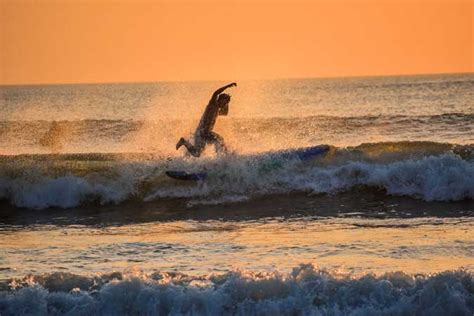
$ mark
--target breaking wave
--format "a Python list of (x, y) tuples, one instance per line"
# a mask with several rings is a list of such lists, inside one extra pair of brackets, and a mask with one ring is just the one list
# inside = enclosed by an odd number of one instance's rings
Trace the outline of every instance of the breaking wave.
[[(18, 207), (41, 209), (51, 207), (70, 208), (86, 203), (110, 204), (131, 200), (143, 202), (165, 199), (186, 199), (191, 204), (214, 204), (245, 201), (255, 196), (270, 194), (285, 194), (291, 192), (306, 192), (310, 194), (332, 194), (357, 188), (382, 191), (389, 195), (407, 196), (428, 201), (456, 201), (474, 198), (474, 163), (472, 146), (458, 146), (446, 144), (419, 142), (367, 144), (352, 148), (332, 148), (325, 156), (309, 162), (296, 159), (276, 159), (271, 155), (264, 154), (244, 155), (231, 155), (219, 158), (211, 157), (197, 159), (154, 157), (150, 155), (89, 154), (79, 155), (51, 155), (46, 158), (40, 155), (17, 157), (3, 157), (0, 161), (0, 198)], [(169, 169), (196, 172), (207, 171), (207, 180), (197, 182), (172, 180), (163, 173)]]
[(179, 273), (160, 273), (146, 274), (137, 270), (126, 273), (113, 273), (96, 276), (84, 276), (67, 273), (55, 273), (24, 278), (0, 283), (0, 315), (143, 315), (221, 315), (225, 314), (248, 315), (444, 315), (472, 315), (474, 311), (474, 276), (465, 270), (449, 271), (431, 275), (427, 274), (409, 275), (402, 272), (394, 272), (376, 276), (370, 274), (359, 277), (353, 277), (336, 272), (318, 269), (311, 265), (302, 264), (290, 273), (236, 271), (205, 276), (190, 276)]

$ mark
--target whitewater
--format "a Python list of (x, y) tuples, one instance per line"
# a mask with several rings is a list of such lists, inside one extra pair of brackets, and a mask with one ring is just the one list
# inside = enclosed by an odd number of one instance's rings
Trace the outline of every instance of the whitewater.
[[(142, 154), (131, 157), (119, 155), (96, 154), (6, 157), (1, 157), (0, 197), (18, 207), (41, 209), (52, 207), (69, 208), (87, 204), (117, 204), (130, 200), (145, 202), (175, 198), (185, 198), (189, 203), (228, 202), (234, 199), (245, 200), (264, 195), (303, 192), (310, 194), (335, 193), (363, 187), (367, 189), (384, 191), (388, 194), (408, 196), (429, 201), (454, 201), (474, 199), (474, 180), (473, 146), (453, 146), (445, 144), (418, 142), (399, 142), (360, 145), (354, 148), (333, 148), (320, 159), (309, 162), (296, 158), (275, 160), (272, 155), (242, 155), (232, 154), (225, 157), (215, 157), (199, 159), (179, 158), (172, 159)], [(185, 170), (189, 172), (209, 171), (210, 176), (204, 181), (192, 183), (169, 179), (164, 173), (168, 170)]]
[[(474, 74), (244, 81), (232, 93), (229, 116), (218, 119), (215, 131), (222, 135), (230, 148), (230, 154), (218, 157), (210, 146), (199, 160), (174, 149), (180, 136), (190, 137), (211, 94), (223, 82), (161, 82), (155, 83), (0, 86), (0, 311), (0, 315), (90, 315), (227, 314), (250, 315), (290, 314), (307, 315), (473, 315), (474, 309)], [(327, 143), (329, 152), (306, 162), (290, 156), (275, 160), (275, 154)], [(202, 181), (179, 181), (166, 176), (167, 169), (208, 173)]]

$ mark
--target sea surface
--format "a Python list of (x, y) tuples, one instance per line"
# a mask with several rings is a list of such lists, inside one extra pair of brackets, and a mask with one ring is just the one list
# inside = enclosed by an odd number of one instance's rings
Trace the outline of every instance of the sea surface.
[[(229, 115), (218, 119), (215, 131), (223, 136), (231, 152), (227, 155), (217, 155), (211, 145), (199, 160), (174, 149), (180, 136), (191, 138), (212, 92), (228, 82), (177, 82), (16, 86), (0, 86), (0, 315), (182, 315), (288, 315), (473, 315), (474, 307), (474, 74), (243, 81), (229, 91), (232, 96)], [(295, 158), (276, 159), (274, 154), (320, 144), (330, 145), (328, 153), (305, 162)], [(180, 181), (165, 176), (167, 169), (209, 173), (202, 181)]]

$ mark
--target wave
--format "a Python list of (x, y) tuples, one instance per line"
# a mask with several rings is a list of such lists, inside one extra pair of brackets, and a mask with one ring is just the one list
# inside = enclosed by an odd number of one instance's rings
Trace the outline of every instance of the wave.
[[(243, 152), (248, 152), (257, 148), (261, 150), (284, 149), (290, 139), (293, 147), (308, 146), (323, 140), (338, 146), (344, 146), (365, 140), (397, 141), (404, 140), (430, 140), (468, 144), (473, 142), (474, 113), (466, 109), (467, 113), (455, 112), (432, 115), (370, 115), (348, 116), (309, 115), (302, 117), (235, 117), (220, 121), (219, 131), (230, 144), (234, 144)], [(59, 121), (33, 120), (29, 121), (0, 121), (0, 153), (11, 155), (19, 154), (62, 153), (91, 153), (102, 151), (119, 153), (124, 151), (139, 152), (154, 152), (166, 155), (173, 155), (176, 140), (183, 136), (183, 132), (194, 130), (197, 118), (163, 119), (154, 120), (106, 119), (63, 120)]]
[(272, 315), (276, 314), (321, 315), (472, 315), (474, 311), (474, 275), (464, 270), (448, 271), (436, 274), (425, 274), (409, 275), (402, 272), (387, 273), (381, 276), (365, 275), (356, 278), (333, 271), (320, 270), (309, 264), (302, 264), (289, 273), (235, 271), (204, 276), (191, 276), (175, 272), (171, 273), (157, 272), (149, 275), (135, 269), (125, 273), (113, 273), (89, 277), (67, 273), (55, 273), (24, 278), (0, 283), (0, 314), (5, 315), (151, 315), (171, 314), (176, 315), (220, 315), (225, 314), (248, 315)]
[[(473, 147), (423, 142), (401, 142), (365, 144), (350, 148), (332, 148), (326, 156), (309, 162), (296, 159), (276, 159), (271, 155), (265, 154), (239, 155), (233, 154), (223, 157), (205, 157), (200, 159), (168, 158), (150, 155), (116, 154), (50, 155), (46, 158), (41, 155), (32, 155), (19, 158), (3, 157), (0, 161), (0, 198), (18, 207), (41, 209), (52, 207), (69, 208), (88, 203), (110, 204), (133, 200), (144, 202), (172, 199), (185, 199), (189, 205), (202, 204), (237, 203), (258, 196), (270, 194), (285, 194), (293, 192), (305, 192), (309, 194), (334, 194), (345, 191), (363, 188), (382, 191), (390, 195), (407, 196), (428, 201), (456, 201), (474, 198), (474, 162)], [(206, 171), (209, 175), (205, 181), (193, 182), (172, 180), (163, 173), (169, 169), (196, 172)]]
[[(290, 124), (300, 128), (312, 123), (316, 122), (324, 127), (328, 124), (335, 125), (338, 127), (351, 126), (355, 127), (362, 126), (366, 127), (384, 125), (398, 125), (409, 126), (413, 128), (424, 126), (444, 124), (471, 124), (474, 120), (474, 114), (470, 112), (465, 113), (459, 112), (451, 112), (442, 114), (426, 115), (371, 115), (349, 116), (312, 115), (301, 117), (263, 117), (249, 118), (243, 117), (229, 118), (230, 125), (237, 124), (236, 128), (244, 129), (257, 126), (261, 129), (265, 130), (268, 125)], [(49, 133), (51, 128), (62, 129), (68, 129), (77, 135), (75, 136), (95, 133), (103, 137), (118, 137), (141, 129), (144, 125), (171, 126), (187, 121), (194, 125), (196, 119), (170, 118), (169, 119), (145, 120), (119, 119), (94, 119), (50, 121), (42, 120), (0, 120), (0, 133), (8, 136), (9, 133), (31, 135), (36, 135), (30, 130), (34, 128), (37, 132), (36, 137)]]

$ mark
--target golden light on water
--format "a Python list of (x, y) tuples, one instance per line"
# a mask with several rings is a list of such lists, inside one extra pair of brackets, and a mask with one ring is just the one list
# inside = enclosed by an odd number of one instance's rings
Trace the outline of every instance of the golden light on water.
[[(22, 231), (2, 235), (0, 248), (17, 253), (8, 257), (18, 271), (60, 269), (62, 262), (76, 261), (78, 271), (123, 271), (137, 265), (142, 269), (168, 271), (180, 266), (183, 272), (200, 275), (219, 269), (225, 269), (231, 266), (236, 269), (266, 270), (278, 267), (280, 271), (289, 270), (303, 262), (356, 275), (370, 273), (378, 274), (398, 270), (406, 273), (437, 272), (463, 267), (472, 268), (472, 262), (467, 248), (463, 249), (462, 244), (467, 246), (474, 237), (470, 222), (456, 219), (450, 221), (445, 220), (443, 225), (437, 225), (434, 218), (408, 220), (409, 226), (399, 227), (396, 220), (379, 220), (331, 219), (307, 222), (303, 221), (281, 222), (272, 219), (265, 223), (246, 223), (213, 221), (204, 223), (192, 222), (154, 223), (97, 229), (91, 227), (43, 228), (38, 231)], [(43, 253), (43, 257), (26, 261), (21, 249), (35, 249)], [(51, 267), (51, 258), (57, 258), (56, 267)], [(74, 267), (68, 266), (69, 271), (74, 271)], [(363, 224), (365, 228), (356, 228)]]

